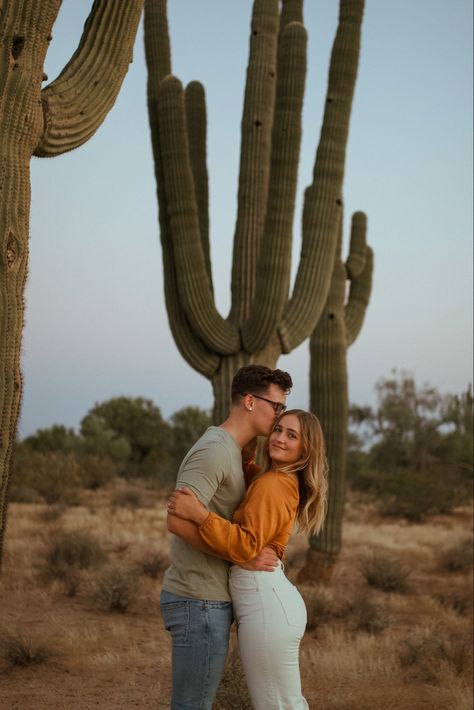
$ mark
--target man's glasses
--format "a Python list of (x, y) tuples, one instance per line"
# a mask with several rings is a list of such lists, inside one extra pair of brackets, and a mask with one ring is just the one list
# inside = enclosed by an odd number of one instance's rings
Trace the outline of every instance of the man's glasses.
[(254, 394), (252, 394), (252, 396), (258, 399), (265, 401), (270, 404), (271, 404), (274, 410), (276, 416), (278, 416), (283, 413), (286, 409), (286, 405), (280, 402), (276, 402), (261, 396)]

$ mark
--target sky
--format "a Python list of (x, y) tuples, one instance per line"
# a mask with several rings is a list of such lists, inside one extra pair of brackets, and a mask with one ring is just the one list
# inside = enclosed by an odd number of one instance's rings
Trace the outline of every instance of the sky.
[[(376, 255), (373, 290), (363, 329), (348, 353), (350, 401), (361, 405), (375, 403), (374, 384), (395, 369), (412, 373), (420, 386), (427, 382), (445, 392), (461, 392), (472, 379), (472, 1), (466, 0), (366, 0), (360, 62), (353, 105), (344, 183), (346, 245), (351, 213), (361, 209), (368, 214), (368, 240)], [(171, 336), (165, 308), (154, 174), (147, 112), (143, 30), (140, 25), (132, 63), (115, 106), (95, 136), (83, 147), (55, 159), (33, 159), (31, 169), (32, 189), (29, 272), (22, 357), (24, 390), (19, 437), (56, 423), (75, 427), (94, 404), (118, 395), (152, 398), (166, 418), (185, 405), (212, 407), (211, 385), (182, 360)], [(185, 83), (198, 78), (206, 88), (208, 119), (208, 163), (210, 179), (211, 251), (217, 308), (224, 317), (229, 310), (232, 242), (235, 225), (241, 118), (251, 10), (251, 0), (168, 0), (174, 73)], [(331, 47), (337, 26), (338, 0), (306, 0), (305, 23), (309, 35), (308, 62), (292, 268), (295, 274), (299, 258), (302, 193), (310, 181), (321, 125)], [(75, 50), (92, 1), (63, 0), (44, 69), (52, 81)], [(295, 385), (288, 402), (293, 406), (308, 407), (309, 355), (307, 341), (277, 364), (292, 373)]]

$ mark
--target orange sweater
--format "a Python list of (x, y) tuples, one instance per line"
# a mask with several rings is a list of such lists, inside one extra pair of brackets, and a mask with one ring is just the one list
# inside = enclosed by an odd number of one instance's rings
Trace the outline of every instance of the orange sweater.
[(266, 545), (272, 547), (281, 559), (292, 531), (299, 503), (298, 479), (296, 475), (284, 473), (277, 470), (271, 470), (259, 476), (249, 485), (245, 498), (235, 511), (231, 522), (211, 512), (206, 519), (199, 527), (199, 533), (204, 542), (218, 555), (239, 564), (247, 562), (257, 556)]

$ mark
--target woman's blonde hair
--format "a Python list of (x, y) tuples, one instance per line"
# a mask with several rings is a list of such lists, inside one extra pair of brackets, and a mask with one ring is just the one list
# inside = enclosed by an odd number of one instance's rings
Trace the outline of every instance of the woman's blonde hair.
[[(275, 423), (274, 429), (285, 416), (294, 415), (298, 418), (301, 430), (302, 454), (298, 461), (290, 465), (278, 467), (283, 473), (297, 473), (299, 485), (299, 504), (296, 519), (300, 529), (311, 535), (319, 533), (325, 520), (327, 505), (327, 463), (324, 437), (319, 420), (313, 413), (298, 409), (292, 409), (284, 412)], [(267, 468), (269, 468), (270, 460), (267, 449)]]

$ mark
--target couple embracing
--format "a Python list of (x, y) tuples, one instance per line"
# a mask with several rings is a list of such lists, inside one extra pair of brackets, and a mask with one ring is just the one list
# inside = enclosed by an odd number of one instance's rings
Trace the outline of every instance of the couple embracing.
[[(309, 534), (317, 533), (323, 524), (327, 489), (324, 439), (318, 419), (312, 414), (299, 409), (287, 410), (285, 402), (293, 381), (288, 373), (258, 365), (250, 365), (240, 369), (233, 378), (229, 416), (219, 427), (211, 426), (186, 455), (179, 470), (176, 489), (168, 504), (168, 529), (173, 533), (170, 552), (171, 564), (165, 575), (161, 597), (162, 616), (172, 641), (172, 710), (210, 710), (225, 666), (231, 623), (236, 620), (240, 655), (254, 710), (304, 710), (308, 705), (302, 694), (299, 667), (299, 645), (306, 626), (306, 609), (301, 595), (285, 576), (281, 561), (295, 522)], [(267, 461), (261, 470), (252, 461), (257, 436), (267, 436)]]

